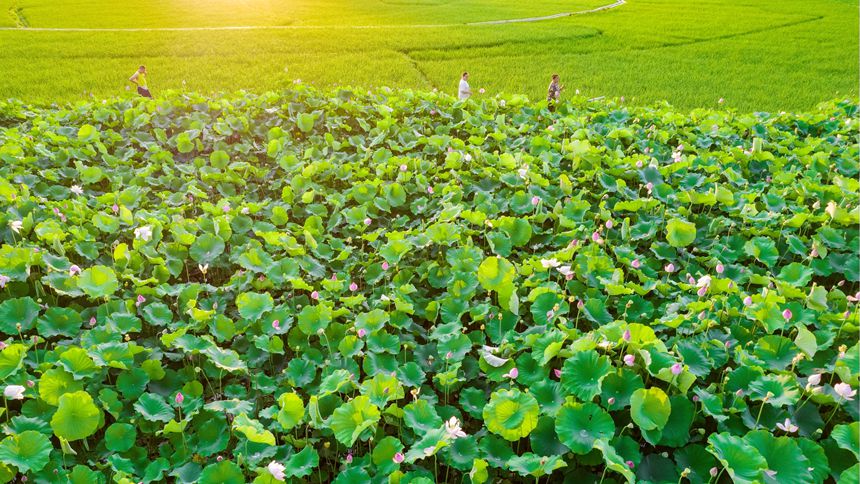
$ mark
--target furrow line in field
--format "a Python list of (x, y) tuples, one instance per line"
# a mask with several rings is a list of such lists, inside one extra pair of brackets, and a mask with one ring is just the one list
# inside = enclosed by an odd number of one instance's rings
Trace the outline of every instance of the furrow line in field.
[(587, 10), (572, 12), (565, 12), (546, 16), (474, 22), (467, 23), (400, 25), (310, 25), (240, 26), (186, 27), (134, 28), (87, 28), (65, 27), (29, 27), (25, 19), (19, 9), (10, 8), (10, 12), (18, 21), (18, 27), (0, 27), (0, 32), (9, 30), (39, 32), (118, 32), (183, 31), (219, 31), (242, 30), (289, 30), (312, 29), (356, 29), (429, 28), (474, 27), (512, 23), (535, 22), (545, 21), (577, 15), (595, 13), (619, 7), (625, 4), (627, 0), (618, 0), (613, 3)]

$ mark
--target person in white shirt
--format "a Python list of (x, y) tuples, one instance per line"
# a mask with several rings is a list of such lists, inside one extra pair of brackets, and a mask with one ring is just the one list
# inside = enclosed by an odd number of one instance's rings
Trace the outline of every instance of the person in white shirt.
[(465, 100), (469, 98), (472, 94), (470, 87), (468, 83), (469, 73), (467, 72), (463, 72), (459, 85), (458, 96), (460, 100)]

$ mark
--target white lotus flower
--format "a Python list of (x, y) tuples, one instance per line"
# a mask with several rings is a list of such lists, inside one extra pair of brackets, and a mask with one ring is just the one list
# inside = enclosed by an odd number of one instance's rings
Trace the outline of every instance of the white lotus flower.
[(445, 424), (445, 430), (448, 437), (452, 439), (458, 439), (456, 438), (466, 437), (467, 435), (461, 428), (459, 420), (453, 415)]
[(5, 398), (15, 400), (24, 400), (24, 395), (25, 387), (20, 385), (9, 385), (5, 387), (3, 394)]
[(850, 385), (846, 383), (837, 383), (833, 388), (837, 394), (842, 398), (850, 402), (856, 394), (858, 392), (852, 389)]
[(791, 422), (790, 418), (786, 418), (783, 423), (776, 423), (776, 427), (781, 430), (788, 433), (792, 433), (796, 432), (799, 428)]
[(541, 265), (542, 265), (544, 269), (554, 268), (559, 266), (560, 265), (559, 261), (553, 258), (554, 259), (541, 259)]
[(281, 464), (276, 461), (273, 461), (268, 464), (267, 469), (270, 474), (278, 481), (285, 481), (285, 466)]
[(566, 277), (571, 276), (575, 273), (571, 270), (571, 266), (561, 266), (557, 268), (557, 271)]
[(80, 186), (76, 185), (72, 185), (70, 189), (71, 192), (77, 195), (81, 195), (83, 194), (83, 190)]
[(526, 179), (528, 176), (528, 168), (526, 165), (525, 167), (518, 169), (518, 176), (523, 179)]
[(825, 212), (831, 216), (831, 218), (835, 218), (835, 215), (837, 210), (837, 206), (835, 202), (831, 200), (832, 201), (829, 201), (826, 208), (825, 207)]
[(10, 221), (9, 224), (10, 228), (16, 233), (20, 233), (20, 231), (23, 227), (23, 221), (20, 220)]
[(142, 226), (134, 230), (135, 237), (144, 241), (149, 241), (152, 237), (152, 230), (150, 226)]
[(708, 275), (702, 276), (704, 277), (699, 278), (697, 282), (696, 283), (696, 287), (700, 288), (708, 286), (711, 284), (711, 277)]

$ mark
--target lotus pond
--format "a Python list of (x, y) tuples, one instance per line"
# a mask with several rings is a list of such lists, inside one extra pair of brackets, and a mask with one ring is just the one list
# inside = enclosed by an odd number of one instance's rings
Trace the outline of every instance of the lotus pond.
[(518, 96), (460, 103), (445, 95), (407, 91), (317, 91), (299, 86), (288, 92), (206, 98), (194, 95), (42, 107), (0, 102), (0, 380), (3, 391), (0, 481), (238, 483), (627, 482), (850, 483), (858, 476), (858, 232), (860, 228), (856, 103), (833, 101), (806, 113), (778, 114), (626, 106), (622, 102), (575, 99), (554, 112)]

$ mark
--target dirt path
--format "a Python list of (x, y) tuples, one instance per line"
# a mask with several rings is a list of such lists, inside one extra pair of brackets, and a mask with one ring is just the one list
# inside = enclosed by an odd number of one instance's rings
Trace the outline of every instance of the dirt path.
[(326, 26), (316, 25), (262, 26), (229, 26), (207, 27), (174, 27), (152, 28), (69, 28), (29, 27), (25, 26), (13, 27), (0, 27), (0, 31), (62, 32), (138, 32), (161, 31), (220, 31), (243, 30), (287, 30), (310, 29), (375, 29), (398, 28), (444, 28), (468, 26), (482, 26), (514, 23), (537, 22), (551, 20), (570, 16), (594, 13), (615, 8), (625, 4), (627, 0), (618, 0), (613, 3), (587, 10), (560, 13), (546, 16), (476, 22), (452, 24), (386, 25), (367, 25), (363, 26), (335, 25)]

